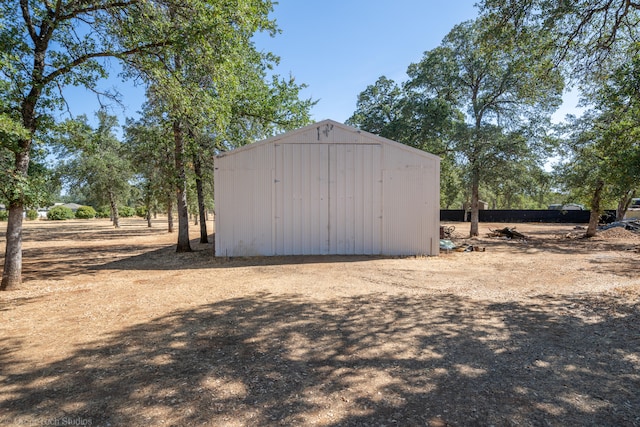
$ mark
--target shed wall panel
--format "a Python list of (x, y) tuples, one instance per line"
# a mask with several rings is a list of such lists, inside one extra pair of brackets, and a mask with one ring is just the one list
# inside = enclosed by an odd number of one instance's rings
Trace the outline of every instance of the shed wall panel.
[[(372, 141), (362, 132), (355, 130), (346, 130), (331, 124), (321, 124), (302, 131), (295, 135), (295, 143), (308, 143), (349, 144), (372, 143)], [(281, 140), (280, 143), (288, 143), (284, 140)]]
[(220, 256), (252, 256), (272, 254), (272, 217), (273, 147), (265, 146), (255, 150), (245, 152), (243, 156), (227, 156), (218, 158), (215, 165), (216, 237), (216, 253)]
[(276, 214), (275, 220), (276, 238), (276, 254), (281, 255), (312, 254), (329, 254), (328, 239), (328, 146), (323, 144), (276, 144), (276, 177), (275, 184)]
[(410, 255), (434, 255), (439, 252), (434, 252), (434, 239), (439, 236), (434, 234), (434, 229), (439, 230), (438, 223), (434, 223), (434, 216), (439, 213), (439, 206), (435, 206), (432, 196), (433, 192), (429, 173), (422, 168), (409, 168), (402, 170), (383, 171), (384, 203), (383, 254)]
[[(417, 150), (410, 147), (397, 143), (392, 146), (390, 145), (384, 145), (384, 168), (387, 170), (400, 170), (408, 168), (426, 168), (433, 167), (438, 161), (415, 154)], [(439, 182), (435, 184), (439, 188)]]
[(358, 144), (335, 144), (330, 146), (330, 177), (329, 198), (330, 202), (329, 221), (329, 231), (330, 253), (335, 254), (381, 254), (382, 204), (381, 149), (380, 145)]

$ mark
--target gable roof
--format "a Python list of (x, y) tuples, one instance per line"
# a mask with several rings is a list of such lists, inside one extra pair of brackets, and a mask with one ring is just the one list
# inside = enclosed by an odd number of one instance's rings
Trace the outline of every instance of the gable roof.
[(296, 135), (300, 135), (314, 129), (319, 129), (324, 126), (331, 126), (346, 132), (360, 135), (368, 139), (387, 145), (391, 145), (401, 150), (410, 151), (414, 154), (430, 158), (434, 160), (440, 161), (440, 157), (431, 153), (391, 140), (335, 121), (330, 119), (326, 119), (319, 122), (314, 123), (295, 130), (290, 131), (256, 142), (248, 144), (226, 152), (221, 153), (214, 157), (220, 158), (229, 155), (252, 149), (256, 147), (281, 141), (294, 138)]

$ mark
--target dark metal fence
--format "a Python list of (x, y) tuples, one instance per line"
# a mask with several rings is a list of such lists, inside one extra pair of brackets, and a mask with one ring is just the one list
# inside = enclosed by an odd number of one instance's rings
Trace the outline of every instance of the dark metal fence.
[[(530, 222), (561, 223), (589, 223), (590, 211), (586, 210), (570, 210), (566, 211), (558, 210), (479, 210), (479, 222), (513, 222), (517, 223)], [(440, 221), (469, 221), (470, 213), (463, 210), (440, 210)], [(601, 218), (601, 222), (612, 222), (615, 218), (615, 211), (605, 211)]]

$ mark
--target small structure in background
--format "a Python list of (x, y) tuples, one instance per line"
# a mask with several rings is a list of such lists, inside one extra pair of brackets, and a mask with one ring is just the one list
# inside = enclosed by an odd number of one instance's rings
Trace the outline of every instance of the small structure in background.
[[(471, 220), (471, 213), (472, 209), (471, 202), (467, 202), (469, 201), (463, 203), (462, 208), (464, 212), (464, 221), (466, 222), (470, 222)], [(486, 210), (488, 210), (489, 204), (490, 203), (480, 200), (478, 200), (478, 207), (479, 211)]]
[(624, 219), (640, 219), (640, 198), (633, 198), (625, 215)]
[(37, 208), (38, 216), (38, 218), (45, 219), (47, 219), (47, 214), (50, 209), (57, 206), (61, 206), (69, 208), (74, 214), (82, 205), (75, 203), (62, 203), (58, 202), (51, 206), (42, 208)]
[(250, 256), (336, 254), (430, 255), (439, 254), (439, 191), (440, 157), (330, 120), (327, 120), (216, 156), (214, 163), (214, 186), (216, 214), (215, 256)]
[[(481, 200), (478, 200), (478, 209), (481, 210), (488, 210), (489, 206), (489, 203)], [(464, 202), (462, 208), (466, 211), (471, 211), (471, 202)]]
[(586, 209), (583, 205), (574, 203), (568, 203), (566, 204), (552, 204), (548, 206), (549, 211), (550, 210), (554, 210), (567, 211), (579, 210), (581, 211)]
[[(66, 204), (61, 204), (61, 205), (70, 209), (71, 209), (71, 211), (75, 213), (82, 205), (80, 205), (76, 203), (64, 203)], [(58, 205), (60, 204), (55, 204)]]

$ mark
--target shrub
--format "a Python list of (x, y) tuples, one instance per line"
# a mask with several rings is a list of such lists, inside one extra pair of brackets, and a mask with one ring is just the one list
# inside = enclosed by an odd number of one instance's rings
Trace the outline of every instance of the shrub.
[(76, 218), (85, 219), (90, 219), (95, 218), (97, 213), (96, 212), (94, 208), (90, 206), (80, 206), (76, 211), (75, 216)]
[(56, 206), (52, 208), (47, 212), (47, 219), (52, 220), (62, 220), (73, 219), (74, 215), (73, 211), (69, 208), (64, 206)]
[(8, 219), (9, 214), (7, 210), (0, 210), (0, 221), (7, 221)]
[(38, 219), (39, 215), (38, 216), (38, 211), (34, 209), (28, 209), (26, 213), (26, 218), (29, 220), (34, 220)]
[(136, 209), (136, 214), (137, 216), (142, 218), (146, 218), (148, 212), (146, 207), (144, 206), (138, 206)]
[(111, 217), (111, 213), (110, 208), (109, 206), (101, 206), (96, 213), (96, 217), (99, 218), (109, 218)]
[(119, 208), (119, 216), (124, 218), (128, 217), (132, 217), (136, 214), (136, 210), (135, 209), (128, 206), (123, 206)]

